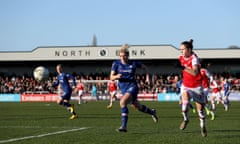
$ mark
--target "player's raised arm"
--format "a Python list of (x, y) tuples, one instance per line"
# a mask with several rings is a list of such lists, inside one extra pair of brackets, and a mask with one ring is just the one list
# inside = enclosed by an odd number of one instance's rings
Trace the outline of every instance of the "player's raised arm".
[(52, 85), (50, 86), (55, 87), (59, 85), (59, 81), (57, 77), (56, 79), (52, 84)]
[(146, 75), (146, 82), (150, 83), (150, 80), (148, 68), (145, 64), (141, 64), (142, 69), (145, 71)]
[(70, 77), (72, 80), (72, 87), (75, 88), (76, 88), (76, 80), (74, 76), (72, 75), (70, 75)]

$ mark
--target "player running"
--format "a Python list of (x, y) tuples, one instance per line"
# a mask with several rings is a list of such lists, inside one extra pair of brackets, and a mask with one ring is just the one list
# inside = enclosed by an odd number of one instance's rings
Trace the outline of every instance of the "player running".
[(213, 79), (213, 78), (209, 71), (205, 68), (201, 68), (200, 70), (202, 78), (203, 94), (205, 98), (206, 102), (205, 108), (207, 115), (210, 115), (211, 113), (212, 119), (211, 117), (212, 121), (214, 119), (214, 115), (215, 115), (212, 109), (208, 104), (208, 96), (209, 92), (210, 84)]
[(122, 123), (121, 127), (116, 130), (119, 132), (127, 132), (128, 115), (129, 113), (127, 105), (130, 104), (138, 110), (145, 113), (150, 114), (152, 117), (154, 122), (158, 122), (158, 118), (156, 115), (156, 110), (148, 108), (147, 106), (140, 104), (137, 98), (139, 89), (138, 90), (138, 85), (136, 80), (135, 77), (135, 73), (137, 68), (141, 68), (146, 71), (146, 81), (150, 82), (149, 81), (149, 75), (147, 71), (147, 67), (143, 64), (142, 63), (137, 61), (129, 60), (129, 52), (128, 50), (129, 46), (124, 44), (120, 50), (119, 57), (120, 55), (120, 60), (117, 60), (113, 62), (110, 75), (110, 80), (118, 80), (118, 86), (120, 90), (122, 95), (123, 95), (120, 100), (121, 113), (122, 119)]
[(83, 102), (84, 104), (84, 101), (82, 99), (84, 92), (84, 85), (81, 81), (81, 79), (78, 83), (76, 88), (78, 92), (78, 104), (81, 104)]
[[(221, 89), (221, 85), (220, 85), (221, 83), (219, 77), (220, 76), (215, 76), (213, 81), (211, 82), (210, 87), (212, 89), (212, 93), (211, 100), (212, 110), (215, 111), (216, 109), (216, 103), (215, 105), (216, 101), (217, 101), (224, 105), (224, 102), (220, 91)], [(212, 120), (216, 119), (215, 118), (215, 115), (213, 115), (211, 119)]]
[(189, 122), (188, 106), (191, 98), (195, 101), (196, 105), (196, 108), (199, 116), (201, 131), (201, 135), (206, 138), (207, 134), (205, 123), (205, 112), (204, 108), (205, 104), (205, 97), (203, 96), (202, 83), (202, 78), (200, 72), (200, 64), (198, 56), (193, 52), (193, 46), (192, 44), (193, 40), (189, 40), (191, 41), (185, 41), (181, 43), (180, 48), (182, 54), (179, 56), (179, 60), (182, 67), (183, 84), (181, 88), (182, 98), (182, 109), (183, 119), (184, 119), (180, 126), (180, 130), (184, 130)]
[(223, 77), (221, 85), (223, 86), (221, 86), (222, 90), (221, 88), (223, 98), (225, 111), (228, 111), (229, 110), (230, 100), (229, 102), (230, 88), (231, 87), (230, 83), (229, 83), (227, 78), (225, 77)]
[(108, 90), (110, 94), (110, 102), (108, 106), (107, 107), (108, 109), (112, 108), (113, 100), (113, 99), (117, 99), (117, 95), (116, 97), (117, 93), (117, 85), (115, 81), (109, 81), (108, 86)]
[(67, 109), (71, 112), (72, 116), (68, 119), (73, 119), (77, 118), (77, 115), (74, 110), (74, 105), (69, 103), (71, 97), (72, 91), (72, 87), (70, 85), (68, 80), (71, 79), (72, 79), (72, 85), (74, 89), (76, 85), (75, 78), (71, 75), (63, 72), (62, 65), (58, 64), (56, 67), (57, 73), (58, 73), (56, 81), (52, 84), (53, 87), (58, 86), (60, 83), (61, 88), (63, 92), (62, 94), (57, 101), (58, 104), (68, 108)]

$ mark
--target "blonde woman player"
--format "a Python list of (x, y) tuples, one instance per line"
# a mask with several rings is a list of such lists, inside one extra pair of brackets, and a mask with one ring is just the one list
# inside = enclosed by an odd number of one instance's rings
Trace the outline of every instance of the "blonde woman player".
[(113, 99), (117, 99), (117, 95), (116, 97), (117, 93), (117, 85), (115, 81), (109, 81), (108, 86), (108, 90), (110, 94), (110, 100), (109, 98), (110, 101), (108, 106), (107, 107), (108, 109), (112, 108), (113, 100)]
[(200, 72), (200, 64), (198, 56), (193, 52), (193, 40), (189, 40), (191, 41), (185, 41), (181, 43), (180, 47), (181, 55), (179, 56), (179, 60), (182, 67), (182, 69), (183, 83), (181, 88), (182, 98), (182, 109), (183, 121), (180, 125), (180, 130), (184, 130), (189, 122), (189, 118), (188, 107), (191, 98), (195, 101), (196, 107), (200, 121), (201, 133), (202, 136), (206, 138), (207, 134), (205, 123), (205, 112), (204, 108), (205, 104), (205, 98), (203, 94), (202, 83), (202, 78)]
[(122, 96), (120, 100), (121, 116), (122, 123), (120, 127), (116, 130), (119, 132), (127, 132), (128, 116), (129, 113), (127, 105), (129, 104), (131, 105), (138, 110), (147, 114), (151, 115), (154, 122), (158, 122), (158, 118), (156, 115), (156, 110), (150, 108), (144, 105), (140, 104), (137, 98), (139, 89), (138, 90), (138, 85), (136, 79), (135, 80), (135, 75), (137, 68), (142, 68), (146, 73), (146, 81), (150, 82), (149, 81), (149, 75), (146, 66), (140, 62), (139, 61), (129, 60), (129, 52), (128, 50), (129, 46), (124, 44), (120, 50), (119, 57), (120, 55), (120, 60), (117, 60), (113, 62), (110, 74), (110, 80), (118, 80), (118, 86), (121, 92)]

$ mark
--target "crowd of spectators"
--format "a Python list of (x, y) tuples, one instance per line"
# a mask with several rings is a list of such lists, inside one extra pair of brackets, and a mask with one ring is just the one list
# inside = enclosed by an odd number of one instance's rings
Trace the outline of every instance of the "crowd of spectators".
[[(1, 94), (6, 93), (16, 94), (29, 93), (56, 93), (58, 92), (58, 88), (54, 87), (51, 86), (53, 82), (56, 78), (56, 75), (52, 74), (50, 76), (48, 80), (40, 82), (36, 81), (32, 76), (23, 75), (25, 76), (7, 75), (1, 75), (0, 73), (0, 92)], [(150, 83), (146, 83), (145, 76), (144, 74), (137, 74), (136, 77), (136, 81), (137, 79), (139, 85), (140, 93), (165, 93), (176, 92), (176, 83), (180, 78), (179, 74), (152, 74), (151, 77), (151, 81)], [(109, 75), (104, 73), (98, 73), (85, 75), (83, 74), (77, 74), (73, 73), (73, 74), (76, 78), (77, 81), (82, 80), (107, 80), (109, 79)], [(90, 94), (92, 85), (95, 84), (97, 88), (100, 93), (105, 93), (107, 89), (107, 84), (108, 83), (99, 81), (99, 82), (92, 83), (88, 83), (88, 81), (85, 85), (85, 92)], [(239, 91), (240, 93), (240, 79), (237, 77), (232, 76), (227, 74), (228, 78), (228, 79), (231, 84), (231, 90), (234, 91)], [(213, 74), (216, 75), (221, 75), (219, 74)]]

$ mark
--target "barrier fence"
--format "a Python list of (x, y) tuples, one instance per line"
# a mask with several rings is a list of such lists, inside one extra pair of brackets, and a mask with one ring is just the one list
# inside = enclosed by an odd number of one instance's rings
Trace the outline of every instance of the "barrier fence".
[[(58, 99), (59, 95), (58, 94), (40, 93), (26, 93), (22, 94), (0, 94), (0, 102), (54, 102)], [(157, 101), (161, 102), (168, 101), (177, 101), (179, 100), (179, 96), (178, 96), (174, 93), (142, 93), (138, 94), (138, 100), (141, 101)], [(90, 94), (85, 94), (83, 97), (83, 99), (88, 101), (101, 100), (109, 100), (109, 96), (108, 94), (98, 95), (97, 97)], [(240, 93), (238, 92), (232, 92), (234, 93), (230, 93), (229, 98), (230, 101), (240, 101)], [(77, 96), (75, 95), (73, 95), (71, 99), (73, 100), (77, 100)], [(121, 95), (118, 95), (118, 97), (121, 97)]]

